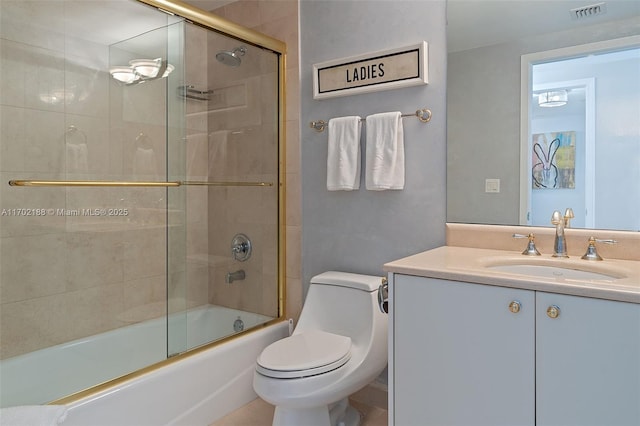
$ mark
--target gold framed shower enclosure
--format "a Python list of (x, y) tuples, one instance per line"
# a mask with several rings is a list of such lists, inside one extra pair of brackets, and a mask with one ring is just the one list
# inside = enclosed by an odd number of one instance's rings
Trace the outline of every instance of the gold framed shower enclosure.
[[(114, 257), (131, 264), (144, 265), (147, 260), (144, 251), (134, 251), (130, 249), (131, 241), (146, 238), (149, 230), (154, 230), (153, 236), (148, 243), (149, 248), (165, 242), (165, 273), (167, 277), (166, 294), (167, 302), (159, 309), (165, 311), (167, 336), (166, 355), (164, 359), (154, 361), (144, 366), (117, 376), (97, 381), (91, 385), (47, 401), (26, 401), (18, 405), (25, 405), (37, 403), (68, 404), (109, 389), (119, 387), (125, 382), (187, 358), (233, 339), (241, 337), (243, 333), (251, 332), (284, 320), (286, 313), (285, 279), (286, 275), (286, 220), (285, 155), (286, 151), (285, 118), (286, 80), (285, 76), (286, 64), (286, 44), (281, 41), (200, 9), (178, 0), (131, 0), (131, 3), (140, 4), (139, 8), (156, 8), (162, 16), (169, 15), (176, 18), (162, 30), (170, 27), (176, 23), (206, 31), (208, 35), (215, 34), (229, 38), (230, 48), (237, 44), (254, 48), (256, 52), (272, 55), (267, 59), (258, 60), (249, 56), (246, 57), (248, 63), (257, 62), (259, 67), (266, 63), (275, 65), (275, 71), (265, 72), (271, 80), (277, 82), (277, 88), (273, 89), (276, 104), (269, 115), (273, 118), (273, 123), (265, 124), (261, 123), (269, 133), (275, 135), (275, 143), (265, 143), (275, 151), (267, 154), (276, 159), (277, 164), (266, 171), (222, 174), (215, 169), (206, 176), (193, 175), (172, 170), (167, 159), (158, 159), (157, 163), (165, 167), (166, 176), (157, 176), (150, 173), (140, 173), (136, 176), (134, 162), (133, 171), (121, 171), (122, 179), (118, 179), (117, 173), (100, 171), (95, 177), (85, 172), (53, 172), (49, 170), (40, 174), (36, 169), (31, 170), (25, 169), (18, 172), (0, 170), (4, 178), (3, 199), (6, 192), (16, 198), (5, 206), (10, 213), (18, 202), (29, 202), (31, 194), (39, 194), (43, 200), (68, 202), (71, 200), (72, 208), (54, 209), (61, 212), (59, 218), (50, 215), (46, 224), (49, 228), (58, 227), (56, 232), (60, 232), (59, 240), (69, 240), (76, 250), (73, 254), (64, 256), (71, 258), (78, 253), (82, 253), (82, 247), (94, 234), (106, 241), (110, 238), (104, 236), (111, 231), (118, 235), (111, 238), (114, 242), (118, 238), (122, 238), (106, 250), (105, 257)], [(239, 214), (259, 214), (261, 209), (274, 207), (268, 214), (275, 226), (266, 231), (260, 228), (261, 223), (248, 223), (245, 216), (241, 217), (242, 224), (249, 227), (249, 234), (253, 237), (256, 233), (259, 243), (261, 238), (269, 241), (269, 247), (275, 247), (275, 253), (264, 254), (262, 258), (255, 260), (256, 264), (262, 262), (261, 267), (269, 271), (265, 274), (273, 275), (277, 294), (273, 295), (273, 314), (263, 314), (255, 325), (250, 325), (239, 331), (203, 344), (193, 344), (186, 341), (188, 337), (182, 336), (172, 342), (169, 333), (172, 326), (169, 316), (173, 315), (179, 317), (180, 321), (185, 319), (189, 308), (188, 291), (187, 274), (188, 264), (176, 267), (174, 258), (182, 258), (187, 264), (188, 250), (180, 245), (187, 240), (189, 232), (197, 238), (209, 237), (215, 230), (207, 229), (207, 236), (200, 235), (192, 230), (188, 231), (186, 224), (194, 214), (192, 210), (178, 208), (192, 194), (207, 194), (205, 209), (211, 209), (215, 213), (196, 214), (207, 218), (198, 217), (198, 220), (207, 221), (213, 216), (231, 215), (225, 209), (224, 203), (212, 199), (219, 196), (225, 201), (240, 202), (233, 199), (234, 191), (243, 191), (238, 198), (243, 200), (266, 199), (259, 207), (249, 206)], [(186, 147), (171, 148), (168, 141), (183, 141), (187, 143), (187, 137), (178, 133), (175, 128), (180, 127), (171, 122), (172, 113), (188, 115), (190, 113), (197, 118), (212, 112), (190, 109), (186, 102), (200, 102), (204, 105), (213, 105), (213, 115), (225, 116), (219, 122), (232, 121), (238, 126), (241, 119), (232, 119), (228, 118), (234, 109), (241, 113), (242, 108), (233, 103), (225, 109), (216, 104), (215, 91), (208, 88), (201, 93), (206, 93), (208, 97), (184, 97), (183, 104), (175, 107), (167, 106), (165, 133), (167, 143), (165, 155), (168, 159), (173, 148), (178, 154), (179, 160), (185, 163), (191, 159), (185, 154)], [(80, 197), (87, 197), (92, 201), (106, 199), (120, 201), (125, 198), (136, 199), (143, 199), (145, 203), (143, 208), (148, 216), (140, 223), (133, 227), (129, 218), (122, 216), (109, 217), (102, 223), (97, 216), (78, 217), (72, 213), (86, 210), (77, 208)], [(145, 84), (124, 84), (111, 80), (107, 81), (110, 91), (112, 86), (120, 90), (140, 93), (151, 90), (154, 84), (166, 91), (166, 99), (170, 95), (176, 98), (173, 83), (163, 82), (162, 76), (140, 80)], [(83, 139), (71, 140), (77, 136), (82, 125), (75, 122), (70, 126), (69, 121), (78, 119), (82, 123), (82, 112), (75, 112), (74, 118), (67, 118), (65, 109), (60, 109), (64, 124), (63, 129), (68, 127), (74, 132), (66, 132), (62, 139), (66, 145), (67, 153), (71, 152), (78, 158), (80, 152), (78, 145), (87, 144), (87, 134), (82, 134)], [(251, 268), (248, 263), (239, 265), (227, 259), (225, 253), (208, 253), (204, 258), (195, 256), (188, 261), (209, 263), (203, 269), (219, 272), (216, 268)], [(180, 69), (180, 58), (171, 65), (175, 81), (183, 80), (175, 84), (179, 88), (190, 87), (186, 71)], [(215, 127), (214, 130), (207, 129), (194, 137), (208, 138), (211, 146), (222, 146), (211, 141), (217, 134), (226, 132), (221, 138), (243, 138)], [(116, 54), (109, 57), (109, 62), (115, 57), (126, 57), (123, 53), (133, 53), (137, 49), (143, 49), (143, 44), (130, 43), (116, 48)], [(131, 109), (135, 114), (139, 111), (130, 106), (131, 100), (126, 95), (109, 93), (123, 109)], [(259, 83), (255, 82), (268, 77), (257, 75), (247, 75), (247, 93)], [(262, 110), (262, 93), (247, 95), (254, 104), (253, 108)], [(228, 98), (237, 97), (236, 87), (241, 83), (233, 82), (236, 86), (222, 87), (229, 92)], [(160, 133), (160, 126), (155, 123), (144, 122), (144, 125), (152, 132)], [(136, 323), (137, 319), (131, 319), (127, 313), (116, 320), (125, 323)], [(167, 58), (162, 60), (162, 72), (167, 71), (170, 60), (167, 53)], [(20, 221), (14, 217), (7, 220), (3, 217), (2, 226)], [(147, 160), (152, 157), (143, 155), (148, 147), (141, 145), (140, 158)], [(179, 282), (184, 288), (173, 287), (168, 283), (172, 278)], [(149, 279), (143, 274), (135, 277), (136, 284)], [(190, 42), (185, 33), (178, 37), (180, 42), (186, 44)], [(35, 231), (27, 231), (27, 238), (38, 236), (39, 228)], [(12, 231), (3, 233), (14, 240), (18, 239)], [(223, 223), (212, 226), (228, 231)], [(140, 36), (148, 36), (151, 31), (145, 30), (140, 32)], [(117, 195), (119, 190), (128, 191), (126, 196)], [(121, 43), (128, 43), (132, 38), (124, 38)], [(87, 118), (85, 126), (94, 125)], [(135, 142), (143, 144), (144, 140), (135, 138)], [(28, 221), (36, 221), (43, 218), (28, 218)], [(23, 253), (30, 254), (25, 244)], [(274, 261), (266, 267), (263, 265), (268, 263), (273, 257)], [(51, 275), (51, 279), (56, 279), (55, 270)], [(75, 283), (71, 285), (67, 282), (67, 287), (79, 286)], [(167, 136), (173, 131), (177, 134), (172, 137)], [(11, 39), (8, 43), (21, 44)], [(19, 231), (26, 227), (21, 222)], [(261, 277), (259, 281), (267, 281), (266, 277)], [(227, 289), (213, 291), (224, 293)], [(74, 321), (68, 320), (69, 326), (73, 325)], [(69, 60), (69, 66), (77, 66)], [(122, 208), (117, 211), (126, 211), (128, 208)], [(109, 110), (109, 114), (115, 115), (113, 111)], [(146, 105), (153, 109), (155, 105)], [(249, 112), (249, 121), (253, 119)], [(251, 135), (245, 135), (247, 141)], [(83, 232), (75, 236), (74, 232)], [(168, 29), (167, 34), (175, 29)], [(38, 54), (46, 49), (39, 49)], [(135, 134), (143, 135), (138, 130)], [(55, 60), (61, 60), (53, 55)], [(239, 143), (245, 143), (244, 138)], [(42, 226), (39, 221), (36, 226)], [(83, 270), (79, 265), (78, 271)], [(98, 43), (91, 39), (91, 43)], [(271, 96), (271, 89), (267, 90)], [(126, 300), (126, 296), (119, 296)], [(219, 149), (224, 153), (224, 148)], [(149, 55), (145, 57), (157, 57)], [(182, 328), (182, 322), (178, 322)]]

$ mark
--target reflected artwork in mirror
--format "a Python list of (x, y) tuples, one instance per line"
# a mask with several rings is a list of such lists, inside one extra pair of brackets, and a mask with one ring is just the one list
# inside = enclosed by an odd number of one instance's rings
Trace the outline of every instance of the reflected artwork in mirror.
[(640, 230), (640, 215), (628, 213), (640, 211), (640, 89), (640, 46), (640, 37), (636, 36), (530, 54), (522, 56), (521, 140), (520, 195), (521, 199), (520, 224), (546, 226), (549, 220), (548, 212), (561, 208), (571, 208), (575, 214), (570, 225), (585, 228)]
[[(575, 18), (570, 11), (586, 4), (580, 1), (540, 1), (448, 0), (447, 143), (447, 221), (465, 223), (548, 226), (552, 211), (571, 207), (576, 213), (572, 227), (640, 231), (640, 218), (628, 212), (638, 211), (640, 200), (640, 103), (640, 17), (640, 2), (614, 0), (606, 2), (605, 12), (586, 18)], [(555, 187), (533, 186), (543, 171)], [(536, 154), (534, 136), (540, 145)]]

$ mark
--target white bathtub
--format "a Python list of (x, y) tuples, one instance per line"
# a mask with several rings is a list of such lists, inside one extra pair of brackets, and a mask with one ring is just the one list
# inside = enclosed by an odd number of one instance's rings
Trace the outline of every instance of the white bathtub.
[[(206, 425), (256, 397), (251, 385), (255, 360), (263, 348), (288, 334), (288, 324), (283, 322), (272, 326), (263, 328), (231, 341), (183, 358), (175, 362), (69, 405), (69, 413), (64, 425), (184, 425)], [(166, 320), (157, 319), (2, 361), (0, 365), (1, 402), (5, 406), (42, 403), (138, 369), (166, 358)], [(172, 339), (169, 346), (178, 348), (185, 344), (194, 346), (232, 334), (234, 321), (240, 316), (246, 329), (263, 322), (269, 318), (240, 311), (210, 305), (189, 311), (186, 315), (172, 316), (168, 322), (172, 337), (174, 327), (181, 329), (188, 323), (187, 333), (182, 332), (180, 339)], [(57, 386), (34, 386), (28, 377), (39, 377), (40, 382), (51, 383)], [(134, 348), (129, 351), (115, 350), (124, 347)]]

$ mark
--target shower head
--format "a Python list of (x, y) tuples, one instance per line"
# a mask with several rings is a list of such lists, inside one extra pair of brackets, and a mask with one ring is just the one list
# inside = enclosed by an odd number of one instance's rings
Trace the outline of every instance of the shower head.
[(220, 62), (224, 64), (229, 66), (236, 67), (241, 64), (241, 56), (244, 56), (247, 50), (245, 47), (238, 47), (230, 51), (221, 51), (216, 54), (216, 59)]

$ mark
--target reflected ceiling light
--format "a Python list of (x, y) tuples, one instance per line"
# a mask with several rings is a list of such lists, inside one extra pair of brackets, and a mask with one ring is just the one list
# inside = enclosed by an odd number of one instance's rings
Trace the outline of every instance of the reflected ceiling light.
[(538, 105), (541, 107), (556, 107), (566, 105), (568, 101), (568, 94), (567, 90), (555, 90), (541, 93), (538, 96)]
[(110, 67), (110, 73), (113, 78), (120, 82), (127, 84), (133, 83), (135, 81), (139, 78), (131, 67), (121, 66)]
[(161, 58), (154, 59), (136, 59), (129, 61), (130, 66), (115, 66), (110, 68), (110, 73), (114, 79), (127, 85), (141, 83), (146, 81), (153, 80), (160, 78), (165, 78), (174, 70), (174, 66)]
[(163, 74), (162, 77), (162, 78), (166, 78), (174, 69), (174, 66), (170, 64), (167, 64), (166, 69)]
[(156, 77), (159, 71), (162, 64), (162, 58), (157, 58), (155, 59), (136, 59), (129, 61), (130, 66), (133, 68), (134, 72), (143, 78), (147, 79)]

